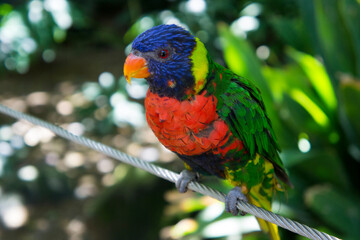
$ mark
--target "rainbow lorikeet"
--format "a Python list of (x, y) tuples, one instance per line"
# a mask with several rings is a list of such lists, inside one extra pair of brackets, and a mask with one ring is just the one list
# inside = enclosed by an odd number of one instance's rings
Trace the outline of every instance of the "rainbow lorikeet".
[[(183, 28), (175, 25), (159, 25), (148, 30), (141, 34), (133, 41), (132, 50), (124, 63), (124, 76), (130, 84), (131, 78), (145, 78), (150, 86), (145, 101), (146, 117), (148, 124), (163, 145), (178, 155), (185, 163), (186, 170), (181, 173), (181, 177), (176, 184), (179, 191), (185, 192), (190, 181), (194, 180), (195, 176), (194, 172), (202, 174), (211, 174), (230, 181), (235, 187), (227, 195), (225, 204), (226, 210), (235, 215), (239, 214), (236, 205), (238, 200), (246, 200), (255, 205), (270, 210), (273, 196), (277, 191), (282, 191), (286, 185), (291, 185), (287, 174), (278, 153), (279, 148), (259, 90), (252, 82), (235, 74), (212, 60), (209, 55), (203, 43)], [(270, 235), (272, 239), (279, 239), (277, 226), (258, 218), (261, 229)]]

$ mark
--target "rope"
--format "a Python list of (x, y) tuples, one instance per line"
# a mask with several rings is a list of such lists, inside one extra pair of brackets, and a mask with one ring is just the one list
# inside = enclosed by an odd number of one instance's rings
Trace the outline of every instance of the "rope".
[[(56, 134), (66, 139), (95, 150), (115, 159), (133, 166), (144, 170), (164, 179), (175, 183), (180, 175), (176, 173), (128, 155), (120, 151), (106, 145), (84, 137), (75, 135), (62, 128), (32, 116), (11, 109), (1, 104), (0, 105), (0, 112), (4, 114), (20, 120), (25, 120), (35, 125), (41, 126), (50, 130)], [(243, 201), (239, 201), (237, 206), (239, 210), (249, 213), (257, 217), (273, 223), (281, 227), (298, 234), (315, 240), (340, 240), (337, 238), (312, 228), (300, 223), (281, 216)], [(190, 182), (188, 188), (201, 194), (210, 196), (220, 201), (225, 202), (225, 194), (197, 182)]]

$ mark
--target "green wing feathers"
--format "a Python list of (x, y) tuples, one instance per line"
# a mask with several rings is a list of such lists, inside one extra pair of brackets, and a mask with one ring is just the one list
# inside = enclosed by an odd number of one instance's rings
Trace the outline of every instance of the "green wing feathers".
[(291, 184), (286, 173), (282, 162), (279, 156), (280, 149), (275, 137), (271, 124), (270, 119), (267, 117), (265, 107), (259, 89), (256, 88), (255, 85), (246, 79), (234, 74), (226, 73), (222, 74), (228, 78), (228, 88), (217, 97), (222, 103), (218, 110), (220, 116), (228, 124), (231, 131), (235, 136), (243, 141), (244, 145), (248, 150), (250, 155), (250, 159), (254, 159), (256, 154), (260, 154), (273, 163), (275, 172), (277, 177), (290, 186)]

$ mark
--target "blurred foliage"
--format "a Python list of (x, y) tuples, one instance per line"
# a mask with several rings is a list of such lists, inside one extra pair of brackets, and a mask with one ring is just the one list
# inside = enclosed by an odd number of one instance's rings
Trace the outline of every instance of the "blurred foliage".
[[(238, 74), (254, 80), (260, 88), (275, 130), (283, 150), (281, 154), (295, 187), (275, 201), (273, 211), (344, 239), (358, 239), (360, 220), (360, 115), (358, 110), (360, 101), (360, 12), (359, 0), (343, 0), (237, 1), (233, 0), (133, 1), (19, 0), (0, 2), (0, 102), (58, 124), (77, 134), (88, 136), (148, 161), (158, 160), (158, 164), (180, 171), (183, 164), (173, 154), (162, 148), (145, 124), (143, 102), (147, 88), (145, 81), (134, 81), (131, 86), (126, 85), (121, 72), (124, 56), (131, 50), (131, 42), (139, 33), (158, 24), (175, 23), (188, 28), (205, 43), (212, 57)], [(0, 115), (0, 238), (9, 239), (144, 239), (266, 239), (251, 216), (233, 217), (223, 212), (224, 206), (213, 199), (192, 193), (178, 194), (173, 186), (142, 171), (116, 162), (88, 149), (69, 143), (38, 127)], [(204, 179), (205, 183), (224, 192), (231, 187), (215, 178)], [(305, 239), (287, 231), (281, 230), (282, 239)]]

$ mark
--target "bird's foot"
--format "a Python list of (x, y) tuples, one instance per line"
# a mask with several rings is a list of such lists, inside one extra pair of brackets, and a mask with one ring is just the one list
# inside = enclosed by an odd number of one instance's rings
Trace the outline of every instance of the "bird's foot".
[[(239, 214), (239, 210), (237, 207), (238, 200), (239, 201), (243, 201), (248, 202), (247, 198), (242, 192), (240, 187), (235, 187), (226, 195), (225, 200), (225, 210), (235, 216)], [(245, 214), (246, 216), (246, 212), (240, 211), (240, 215), (244, 216)]]
[(192, 181), (197, 181), (199, 177), (197, 173), (187, 170), (183, 170), (180, 174), (180, 176), (176, 182), (176, 184), (175, 182), (176, 187), (180, 193), (185, 193), (188, 189), (187, 190), (188, 184)]

